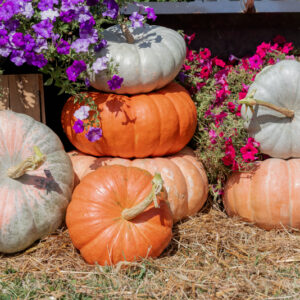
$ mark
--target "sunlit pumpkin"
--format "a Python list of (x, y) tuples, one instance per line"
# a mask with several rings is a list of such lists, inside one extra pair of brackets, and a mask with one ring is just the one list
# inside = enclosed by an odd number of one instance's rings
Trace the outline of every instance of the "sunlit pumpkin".
[(172, 235), (172, 215), (168, 203), (164, 200), (165, 194), (162, 190), (162, 181), (159, 174), (153, 176), (148, 172), (139, 168), (116, 165), (102, 167), (84, 177), (73, 193), (71, 202), (67, 210), (66, 221), (71, 239), (74, 245), (89, 264), (112, 265), (122, 261), (133, 261), (148, 257), (158, 257), (170, 242)]
[(119, 95), (96, 92), (89, 92), (88, 95), (92, 97), (98, 107), (100, 114), (101, 127), (103, 131), (103, 137), (99, 140), (95, 142), (91, 142), (85, 137), (86, 131), (76, 134), (72, 128), (76, 119), (72, 114), (82, 105), (77, 103), (75, 105), (72, 97), (67, 101), (63, 109), (61, 118), (63, 129), (71, 143), (80, 151), (89, 154), (97, 156), (117, 156), (127, 158), (136, 157), (162, 156), (176, 153), (185, 147), (192, 137), (195, 131), (197, 123), (197, 118), (196, 107), (189, 94), (183, 87), (174, 82), (166, 87), (155, 92), (131, 96)]

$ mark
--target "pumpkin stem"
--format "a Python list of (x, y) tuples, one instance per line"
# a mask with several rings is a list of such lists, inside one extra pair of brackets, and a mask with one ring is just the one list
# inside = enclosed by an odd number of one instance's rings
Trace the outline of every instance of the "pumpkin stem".
[(248, 106), (253, 112), (253, 106), (256, 105), (261, 105), (279, 112), (287, 117), (292, 118), (294, 117), (294, 111), (283, 107), (277, 106), (273, 104), (260, 100), (254, 98), (254, 95), (256, 91), (255, 88), (247, 97), (239, 101), (240, 104), (245, 104), (247, 109)]
[(46, 156), (42, 154), (39, 148), (40, 147), (35, 146), (33, 147), (34, 151), (34, 155), (28, 157), (23, 161), (17, 165), (9, 168), (7, 171), (7, 176), (13, 179), (17, 179), (23, 175), (28, 171), (37, 169), (45, 160)]
[(126, 39), (127, 43), (132, 44), (134, 44), (135, 41), (133, 36), (129, 30), (126, 24), (125, 23), (121, 23), (120, 27), (121, 27), (122, 32)]
[(159, 205), (157, 201), (157, 197), (156, 196), (161, 192), (163, 185), (163, 180), (160, 174), (156, 172), (152, 180), (152, 188), (150, 193), (143, 201), (131, 208), (124, 209), (122, 212), (122, 217), (126, 220), (130, 220), (134, 218), (144, 211), (152, 202), (153, 200), (154, 204), (154, 208), (159, 208)]

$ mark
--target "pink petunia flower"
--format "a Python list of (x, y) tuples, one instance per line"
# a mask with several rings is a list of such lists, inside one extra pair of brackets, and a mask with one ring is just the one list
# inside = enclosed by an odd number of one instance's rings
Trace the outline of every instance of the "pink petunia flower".
[(255, 54), (255, 55), (249, 58), (250, 67), (253, 69), (257, 70), (258, 69), (262, 66), (263, 62), (263, 61), (259, 55)]

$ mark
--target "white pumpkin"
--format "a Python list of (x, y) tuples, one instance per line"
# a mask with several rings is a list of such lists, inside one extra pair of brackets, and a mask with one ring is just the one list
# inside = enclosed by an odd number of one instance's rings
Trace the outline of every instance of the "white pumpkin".
[(107, 46), (98, 52), (96, 52), (96, 57), (101, 57), (106, 56), (113, 59), (113, 64), (117, 64), (118, 76), (124, 79), (121, 88), (111, 91), (107, 83), (109, 79), (106, 70), (96, 73), (90, 73), (90, 82), (92, 86), (98, 90), (120, 94), (131, 94), (146, 93), (164, 87), (176, 77), (180, 70), (184, 61), (186, 53), (186, 45), (184, 40), (180, 34), (173, 30), (162, 26), (153, 26), (145, 24), (145, 27), (133, 28), (129, 29), (134, 39), (134, 43), (128, 43), (118, 24), (103, 31), (104, 40), (107, 40)]
[(254, 99), (260, 100), (292, 113), (294, 115), (288, 117), (281, 113), (270, 108), (259, 105), (254, 105), (252, 110), (243, 105), (242, 110), (242, 116), (245, 121), (245, 127), (248, 131), (250, 136), (260, 143), (260, 148), (261, 152), (277, 158), (283, 158), (283, 159), (300, 157), (300, 63), (294, 60), (283, 60), (274, 65), (265, 67), (256, 77), (254, 82), (250, 87), (246, 98), (252, 94)]
[[(38, 239), (43, 237), (57, 229), (64, 219), (67, 206), (70, 200), (73, 186), (74, 175), (70, 158), (66, 153), (59, 138), (50, 128), (28, 116), (10, 111), (0, 111), (0, 234), (0, 252), (13, 253), (25, 249)], [(44, 157), (38, 155), (34, 158), (34, 148), (40, 150)], [(42, 158), (39, 162), (38, 158)]]

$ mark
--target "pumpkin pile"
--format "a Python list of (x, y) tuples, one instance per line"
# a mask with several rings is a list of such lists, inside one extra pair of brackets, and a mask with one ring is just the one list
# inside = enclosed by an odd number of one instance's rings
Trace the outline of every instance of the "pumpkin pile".
[(256, 77), (248, 92), (247, 97), (239, 102), (243, 104), (242, 115), (245, 121), (245, 126), (250, 136), (260, 143), (260, 151), (269, 156), (266, 160), (258, 162), (252, 172), (236, 172), (231, 175), (226, 183), (223, 200), (226, 211), (231, 216), (236, 215), (265, 229), (289, 227), (300, 228), (300, 178), (299, 174), (300, 168), (300, 133), (299, 120), (300, 98), (300, 63), (294, 60), (283, 60), (274, 65), (265, 67)]
[(176, 32), (164, 27), (147, 25), (142, 28), (129, 29), (132, 37), (124, 36), (118, 24), (104, 31), (104, 37), (107, 41), (107, 47), (100, 52), (99, 56), (105, 55), (114, 59), (118, 66), (119, 74), (124, 80), (121, 88), (111, 91), (107, 85), (106, 73), (91, 74), (91, 85), (98, 91), (88, 92), (87, 96), (92, 98), (100, 113), (100, 122), (103, 134), (100, 140), (92, 142), (85, 137), (86, 131), (75, 133), (73, 127), (76, 120), (74, 113), (83, 104), (74, 102), (74, 97), (69, 98), (63, 109), (61, 119), (63, 128), (68, 138), (78, 151), (70, 153), (75, 173), (75, 188), (70, 205), (67, 210), (66, 221), (72, 241), (87, 262), (112, 265), (122, 260), (130, 261), (145, 257), (156, 257), (162, 252), (171, 240), (173, 223), (198, 212), (206, 200), (208, 192), (208, 184), (206, 175), (202, 165), (196, 158), (192, 150), (186, 147), (195, 132), (197, 121), (196, 107), (189, 94), (183, 87), (173, 81), (180, 69), (185, 58), (186, 48), (184, 39)]

